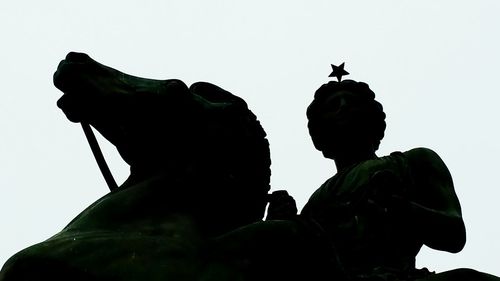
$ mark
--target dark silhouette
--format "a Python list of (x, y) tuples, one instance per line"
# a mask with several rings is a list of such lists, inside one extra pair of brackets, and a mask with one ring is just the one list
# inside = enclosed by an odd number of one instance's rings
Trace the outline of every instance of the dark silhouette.
[[(111, 192), (98, 200), (77, 216), (60, 232), (45, 241), (25, 249), (9, 259), (0, 272), (0, 281), (25, 280), (173, 280), (177, 281), (336, 280), (356, 281), (391, 280), (500, 280), (493, 276), (468, 269), (460, 269), (438, 274), (415, 269), (415, 256), (423, 244), (439, 250), (459, 252), (465, 244), (465, 230), (450, 174), (438, 155), (429, 149), (420, 148), (379, 158), (375, 154), (385, 129), (385, 114), (367, 84), (351, 81), (331, 82), (320, 87), (308, 109), (309, 127), (314, 144), (325, 156), (335, 161), (339, 172), (316, 191), (299, 215), (293, 199), (285, 190), (269, 194), (270, 162), (269, 147), (264, 130), (242, 99), (212, 84), (199, 82), (187, 87), (181, 80), (154, 80), (131, 76), (98, 63), (85, 54), (71, 53), (59, 64), (53, 82), (64, 94), (57, 103), (69, 120), (83, 124), (87, 135), (92, 139), (88, 125), (95, 128), (114, 145), (130, 167), (130, 177), (117, 188), (107, 176)], [(339, 79), (347, 73), (341, 65), (331, 74)], [(266, 221), (262, 220), (267, 202), (271, 202)]]
[[(289, 196), (283, 191), (268, 195), (270, 174), (269, 147), (264, 130), (242, 99), (212, 84), (199, 82), (188, 88), (181, 80), (154, 80), (130, 76), (98, 63), (85, 54), (71, 52), (59, 65), (54, 76), (54, 83), (64, 94), (57, 103), (71, 121), (91, 125), (116, 147), (122, 157), (130, 166), (130, 177), (118, 188), (109, 185), (112, 191), (91, 205), (68, 224), (62, 231), (45, 241), (21, 251), (8, 260), (0, 273), (0, 281), (23, 280), (204, 280), (326, 280), (339, 275), (337, 263), (332, 261), (332, 249), (326, 246), (327, 240), (318, 236), (309, 222), (298, 219), (261, 221), (267, 202), (281, 202)], [(271, 208), (270, 218), (283, 218), (295, 215), (297, 210)]]
[(65, 93), (57, 103), (71, 121), (88, 123), (115, 145), (123, 158), (130, 165), (131, 175), (121, 186), (95, 202), (69, 223), (62, 231), (46, 241), (28, 248), (12, 257), (5, 265), (0, 276), (0, 280), (21, 280), (33, 278), (38, 280), (71, 279), (86, 276), (106, 280), (196, 280), (207, 277), (231, 270), (214, 270), (211, 262), (212, 244), (220, 243), (217, 237), (237, 228), (261, 220), (264, 214), (269, 189), (270, 169), (269, 147), (263, 129), (243, 100), (212, 84), (200, 82), (188, 87), (179, 80), (153, 80), (130, 76), (96, 62), (85, 54), (70, 53), (59, 65), (54, 77), (54, 85)]
[(395, 152), (383, 157), (377, 157), (375, 153), (384, 135), (386, 117), (381, 104), (374, 99), (375, 95), (367, 84), (350, 80), (338, 82), (333, 81), (323, 85), (316, 91), (313, 101), (307, 109), (308, 127), (314, 145), (326, 157), (334, 160), (338, 173), (325, 182), (311, 197), (301, 212), (301, 217), (317, 222), (334, 246), (338, 262), (348, 278), (356, 280), (413, 280), (417, 279), (434, 280), (500, 280), (493, 276), (468, 269), (461, 269), (441, 274), (434, 274), (425, 269), (415, 269), (415, 257), (424, 244), (434, 249), (457, 253), (465, 246), (466, 236), (459, 201), (455, 193), (451, 176), (445, 164), (435, 152), (426, 148), (418, 148), (405, 152)]

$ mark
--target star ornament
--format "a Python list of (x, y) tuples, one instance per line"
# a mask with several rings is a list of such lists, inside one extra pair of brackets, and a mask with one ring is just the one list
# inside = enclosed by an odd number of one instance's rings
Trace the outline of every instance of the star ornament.
[(331, 77), (335, 77), (339, 80), (337, 81), (340, 82), (342, 78), (342, 76), (346, 75), (350, 75), (349, 74), (348, 72), (344, 70), (344, 67), (345, 63), (343, 63), (338, 66), (331, 64), (332, 69), (332, 73), (328, 76)]

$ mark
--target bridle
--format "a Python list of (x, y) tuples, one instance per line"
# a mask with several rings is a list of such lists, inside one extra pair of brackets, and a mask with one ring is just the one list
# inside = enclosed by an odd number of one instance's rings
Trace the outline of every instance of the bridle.
[(115, 180), (112, 175), (110, 170), (107, 164), (100, 148), (98, 142), (92, 129), (88, 123), (81, 123), (82, 128), (84, 132), (93, 154), (95, 158), (99, 168), (111, 192), (119, 187), (118, 186)]

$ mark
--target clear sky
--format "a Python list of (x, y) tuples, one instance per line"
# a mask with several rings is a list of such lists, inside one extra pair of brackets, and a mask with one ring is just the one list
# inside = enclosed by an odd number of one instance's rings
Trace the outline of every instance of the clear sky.
[[(273, 189), (288, 189), (301, 207), (314, 190), (335, 172), (334, 165), (313, 148), (306, 127), (305, 110), (317, 88), (329, 80), (330, 63), (337, 64), (345, 61), (349, 79), (367, 82), (385, 106), (388, 127), (378, 155), (423, 146), (435, 150), (447, 164), (454, 178), (456, 192), (461, 200), (468, 237), (466, 248), (459, 254), (449, 254), (423, 249), (418, 258), (418, 265), (437, 271), (460, 267), (468, 267), (500, 275), (500, 231), (499, 170), (500, 148), (498, 67), (500, 63), (500, 2), (496, 0), (457, 1), (453, 0), (304, 1), (234, 0), (118, 1), (19, 0), (0, 3), (0, 78), (2, 82), (0, 101), (0, 219), (2, 226), (0, 245), (0, 264), (16, 252), (55, 234), (88, 205), (106, 193), (107, 189), (79, 126), (69, 122), (54, 104), (61, 94), (52, 84), (52, 75), (61, 59), (70, 51), (86, 52), (99, 61), (133, 75), (159, 79), (178, 78), (189, 84), (198, 81), (212, 82), (244, 98), (262, 122), (271, 143)], [(127, 175), (128, 168), (109, 145), (101, 141), (114, 174), (121, 183)]]

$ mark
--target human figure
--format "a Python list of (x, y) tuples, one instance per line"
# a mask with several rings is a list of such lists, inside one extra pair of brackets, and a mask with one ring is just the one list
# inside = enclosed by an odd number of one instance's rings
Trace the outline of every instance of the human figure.
[(307, 109), (308, 127), (314, 145), (327, 158), (334, 160), (338, 172), (314, 192), (301, 212), (301, 217), (316, 221), (334, 246), (338, 261), (350, 280), (499, 280), (495, 277), (467, 269), (460, 269), (440, 274), (433, 274), (426, 269), (415, 269), (415, 257), (423, 245), (438, 250), (457, 253), (465, 246), (466, 234), (459, 201), (455, 193), (451, 176), (445, 164), (435, 152), (426, 148), (417, 148), (404, 152), (395, 152), (381, 158), (375, 154), (383, 137), (386, 124), (382, 105), (375, 100), (375, 95), (366, 83), (349, 80), (339, 82), (333, 81), (321, 86), (316, 92), (313, 101)]

